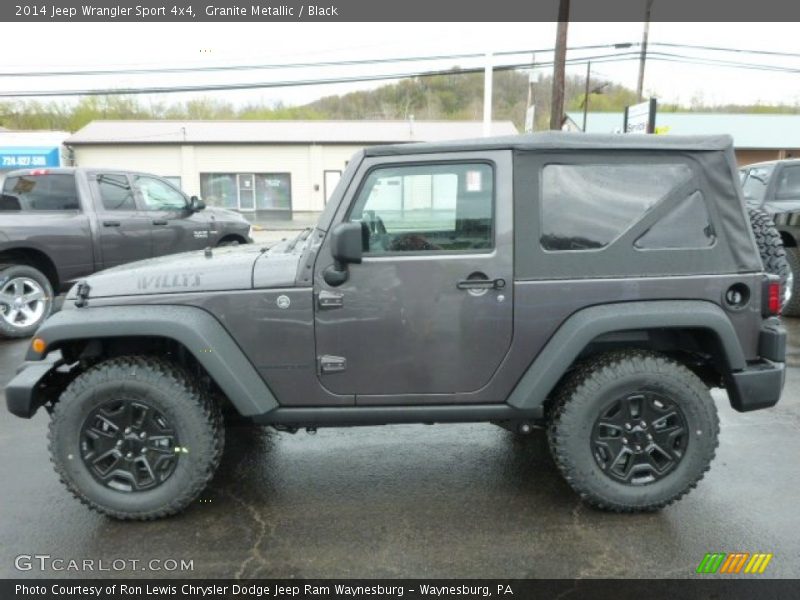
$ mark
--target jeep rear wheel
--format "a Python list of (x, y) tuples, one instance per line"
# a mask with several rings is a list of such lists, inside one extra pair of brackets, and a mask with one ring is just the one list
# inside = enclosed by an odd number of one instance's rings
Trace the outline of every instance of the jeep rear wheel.
[(13, 265), (0, 271), (0, 336), (15, 338), (31, 336), (49, 315), (53, 307), (53, 291), (49, 281), (45, 275), (36, 269), (27, 265)]
[(694, 373), (674, 360), (652, 352), (630, 350), (612, 352), (592, 358), (576, 370), (557, 393), (548, 430), (550, 448), (555, 461), (566, 480), (584, 501), (599, 508), (622, 512), (649, 511), (661, 508), (675, 501), (695, 487), (709, 467), (717, 448), (719, 427), (716, 408), (707, 388)]
[(111, 359), (98, 364), (78, 376), (63, 392), (53, 411), (49, 431), (51, 460), (62, 481), (76, 497), (91, 508), (114, 518), (147, 520), (174, 514), (185, 508), (200, 494), (212, 477), (220, 461), (224, 440), (224, 430), (219, 409), (206, 392), (194, 384), (191, 376), (180, 367), (162, 359), (138, 356)]

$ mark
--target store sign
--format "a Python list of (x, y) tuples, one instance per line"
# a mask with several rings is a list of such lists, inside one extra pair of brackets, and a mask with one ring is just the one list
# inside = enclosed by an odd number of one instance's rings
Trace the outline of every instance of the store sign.
[(0, 169), (36, 168), (51, 167), (56, 167), (60, 166), (60, 152), (58, 147), (0, 147)]
[(651, 98), (650, 100), (636, 105), (630, 106), (625, 108), (624, 125), (623, 129), (625, 133), (654, 133), (655, 129), (656, 107), (656, 98)]

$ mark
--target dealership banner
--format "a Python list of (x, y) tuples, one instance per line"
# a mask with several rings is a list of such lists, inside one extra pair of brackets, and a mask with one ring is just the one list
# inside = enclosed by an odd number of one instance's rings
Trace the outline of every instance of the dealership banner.
[[(0, 2), (0, 20), (41, 22), (54, 21), (228, 21), (251, 22), (290, 21), (420, 21), (459, 22), (482, 21), (491, 22), (514, 21), (548, 22), (557, 20), (559, 0), (522, 1), (518, 0), (441, 0), (437, 2), (426, 0), (321, 0), (314, 2), (295, 0), (218, 0), (214, 1), (172, 0), (65, 0), (18, 2)], [(653, 3), (650, 21), (736, 22), (792, 21), (800, 20), (800, 3), (783, 0), (761, 0), (757, 5), (743, 0), (671, 0)], [(621, 21), (643, 21), (646, 3), (642, 0), (570, 0), (570, 20), (606, 22)]]
[(0, 595), (1, 599), (80, 600), (95, 598), (106, 600), (127, 599), (193, 600), (200, 598), (205, 600), (281, 598), (299, 600), (458, 598), (464, 600), (492, 598), (526, 600), (535, 598), (604, 599), (624, 600), (628, 598), (664, 599), (723, 598), (727, 600), (795, 598), (798, 580), (774, 580), (737, 577), (733, 579), (647, 580), (539, 580), (459, 579), (437, 580), (408, 579), (314, 580), (201, 580), (117, 580), (113, 579), (17, 580), (0, 580)]

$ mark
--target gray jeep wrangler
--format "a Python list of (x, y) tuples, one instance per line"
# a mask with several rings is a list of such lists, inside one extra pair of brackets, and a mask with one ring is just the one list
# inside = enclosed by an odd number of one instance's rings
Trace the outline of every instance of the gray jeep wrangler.
[(374, 147), (355, 155), (315, 228), (269, 248), (249, 246), (201, 251), (130, 264), (90, 276), (71, 289), (62, 311), (50, 317), (35, 334), (22, 369), (5, 390), (10, 412), (29, 419), (42, 405), (51, 413), (49, 445), (56, 471), (73, 494), (90, 507), (120, 519), (151, 519), (175, 513), (192, 503), (213, 476), (223, 450), (225, 411), (281, 429), (409, 423), (491, 422), (521, 433), (546, 426), (553, 458), (568, 482), (588, 504), (623, 512), (663, 508), (692, 489), (708, 469), (718, 443), (718, 417), (709, 388), (724, 388), (734, 409), (747, 411), (771, 407), (779, 400), (784, 380), (785, 332), (778, 318), (782, 295), (779, 278), (765, 273), (743, 203), (730, 137), (601, 136), (549, 133), (461, 142)]

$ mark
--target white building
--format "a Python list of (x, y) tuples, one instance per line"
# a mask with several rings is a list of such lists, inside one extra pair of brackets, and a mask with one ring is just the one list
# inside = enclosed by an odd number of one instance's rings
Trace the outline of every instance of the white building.
[[(482, 136), (482, 123), (477, 121), (184, 121), (153, 120), (149, 121), (93, 121), (64, 142), (71, 149), (74, 166), (112, 168), (150, 172), (168, 178), (190, 195), (199, 195), (208, 203), (246, 212), (257, 211), (259, 217), (288, 217), (297, 212), (320, 212), (351, 156), (362, 147), (381, 144), (460, 139)], [(511, 121), (493, 122), (492, 135), (509, 135), (518, 133)]]

